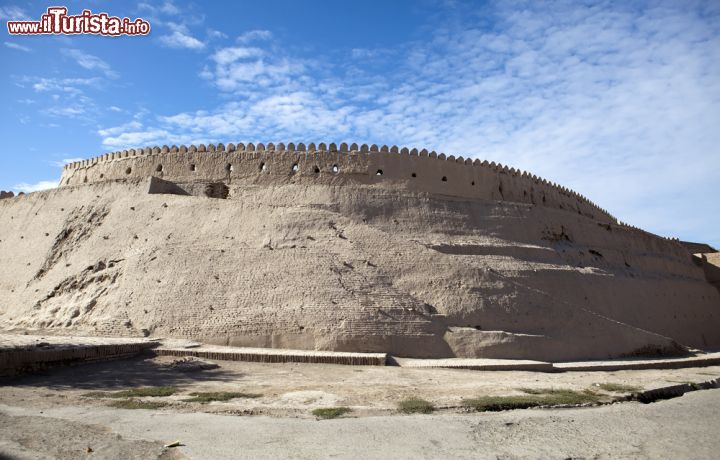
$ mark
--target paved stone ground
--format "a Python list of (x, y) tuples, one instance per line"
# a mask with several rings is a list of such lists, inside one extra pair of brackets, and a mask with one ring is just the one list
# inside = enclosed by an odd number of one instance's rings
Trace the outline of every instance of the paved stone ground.
[[(94, 449), (93, 458), (155, 458), (172, 455), (192, 458), (538, 458), (715, 458), (720, 448), (720, 418), (720, 389), (693, 392), (679, 398), (650, 404), (630, 403), (583, 409), (523, 410), (498, 413), (451, 415), (383, 416), (318, 421), (306, 419), (226, 416), (211, 414), (116, 410), (94, 407), (67, 406), (43, 410), (0, 404), (0, 457), (21, 458), (53, 458), (58, 451), (58, 442), (70, 449), (61, 453), (60, 458), (83, 458), (88, 445)], [(179, 439), (184, 446), (163, 451), (159, 445)]]

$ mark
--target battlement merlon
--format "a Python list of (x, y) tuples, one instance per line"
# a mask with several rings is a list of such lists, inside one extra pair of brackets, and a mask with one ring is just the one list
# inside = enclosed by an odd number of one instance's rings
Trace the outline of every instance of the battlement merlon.
[(613, 216), (580, 194), (529, 173), (495, 163), (430, 151), (383, 145), (319, 143), (231, 144), (150, 147), (113, 152), (65, 165), (59, 186), (79, 185), (99, 182), (145, 178), (154, 176), (173, 181), (220, 181), (235, 182), (247, 180), (254, 184), (311, 181), (333, 185), (354, 184), (394, 184), (413, 190), (460, 197), (519, 202), (560, 209), (573, 212), (605, 222), (618, 222)]

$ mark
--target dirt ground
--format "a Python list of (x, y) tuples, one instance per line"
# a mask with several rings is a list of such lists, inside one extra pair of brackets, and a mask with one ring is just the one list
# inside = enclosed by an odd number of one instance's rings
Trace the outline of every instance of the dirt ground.
[[(160, 356), (139, 358), (55, 369), (41, 373), (3, 380), (0, 389), (0, 403), (21, 405), (40, 409), (71, 405), (88, 406), (106, 406), (110, 400), (82, 396), (91, 391), (109, 391), (148, 386), (174, 386), (179, 390), (172, 396), (144, 398), (143, 400), (167, 403), (160, 411), (224, 413), (242, 415), (313, 418), (311, 411), (316, 408), (339, 406), (351, 407), (354, 417), (396, 413), (397, 402), (409, 397), (418, 397), (433, 403), (439, 411), (464, 412), (461, 400), (480, 396), (521, 395), (520, 388), (585, 390), (590, 389), (609, 398), (621, 395), (602, 390), (596, 384), (608, 383), (627, 385), (645, 390), (683, 383), (696, 383), (720, 377), (720, 366), (681, 369), (602, 372), (573, 372), (551, 373), (509, 371), (486, 372), (470, 370), (331, 365), (323, 364), (273, 364), (225, 361), (208, 361), (220, 365), (215, 369), (185, 372), (171, 366), (178, 358)], [(191, 392), (240, 392), (261, 395), (256, 398), (237, 398), (226, 402), (196, 403), (185, 402)]]
[[(720, 447), (717, 435), (720, 430), (720, 390), (696, 391), (675, 399), (648, 404), (626, 402), (588, 408), (514, 410), (498, 413), (465, 412), (459, 405), (463, 398), (485, 395), (519, 394), (518, 388), (596, 389), (595, 383), (618, 383), (648, 389), (685, 382), (707, 381), (720, 375), (720, 367), (668, 370), (598, 372), (536, 373), (297, 364), (268, 364), (220, 361), (217, 369), (185, 373), (169, 367), (174, 357), (150, 357), (63, 368), (0, 382), (0, 458), (36, 459), (43, 458), (366, 458), (516, 458), (520, 457), (541, 458), (712, 458)], [(176, 395), (142, 399), (168, 402), (167, 406), (152, 411), (108, 408), (109, 399), (84, 397), (88, 391), (121, 389), (172, 384), (180, 390)], [(205, 404), (182, 402), (193, 391), (229, 391), (259, 393), (262, 397)], [(401, 415), (395, 408), (398, 401), (409, 396), (419, 396), (432, 402), (440, 409), (430, 415)], [(352, 408), (352, 412), (337, 420), (318, 420), (310, 414), (312, 408), (343, 405)], [(180, 447), (164, 448), (164, 444), (179, 440)]]

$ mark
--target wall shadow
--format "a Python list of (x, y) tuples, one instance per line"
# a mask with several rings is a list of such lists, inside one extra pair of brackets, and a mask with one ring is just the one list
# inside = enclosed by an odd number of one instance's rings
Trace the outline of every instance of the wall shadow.
[(131, 387), (150, 386), (182, 386), (186, 384), (202, 382), (215, 382), (232, 381), (241, 378), (244, 374), (238, 371), (224, 368), (222, 362), (218, 363), (221, 367), (208, 370), (182, 371), (170, 366), (170, 362), (158, 362), (151, 354), (145, 354), (127, 359), (69, 366), (56, 367), (30, 374), (0, 379), (0, 385), (6, 386), (29, 387), (42, 387), (55, 390), (84, 389), (91, 390), (111, 390)]

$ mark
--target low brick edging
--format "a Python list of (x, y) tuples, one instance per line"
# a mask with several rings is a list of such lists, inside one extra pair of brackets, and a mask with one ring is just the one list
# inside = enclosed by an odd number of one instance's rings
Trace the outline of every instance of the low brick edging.
[(183, 357), (188, 356), (218, 360), (241, 361), (268, 363), (306, 363), (329, 364), (356, 365), (386, 366), (387, 354), (381, 353), (353, 353), (331, 352), (311, 352), (299, 350), (255, 349), (226, 351), (214, 350), (184, 349), (160, 348), (153, 351), (158, 355)]
[(440, 369), (456, 369), (486, 371), (570, 372), (664, 369), (672, 369), (720, 365), (720, 353), (714, 353), (708, 356), (700, 356), (687, 358), (627, 361), (567, 362), (559, 363), (526, 360), (478, 359), (464, 358), (429, 359), (401, 358), (382, 353), (353, 353), (345, 352), (244, 348), (232, 348), (228, 350), (215, 349), (159, 347), (152, 352), (158, 355), (183, 357), (190, 356), (214, 360), (241, 361), (267, 363), (304, 363), (383, 366), (387, 365), (411, 368)]
[(87, 345), (67, 346), (61, 348), (37, 349), (12, 349), (0, 350), (0, 376), (11, 376), (27, 372), (31, 372), (53, 366), (76, 364), (128, 358), (139, 354), (148, 349), (157, 346), (157, 342), (142, 342), (144, 343)]
[(713, 353), (708, 356), (697, 356), (685, 358), (648, 360), (626, 361), (571, 362), (563, 363), (554, 363), (553, 365), (557, 370), (562, 372), (569, 371), (608, 371), (631, 370), (666, 369), (676, 369), (692, 367), (703, 367), (716, 365), (720, 365), (720, 353)]

